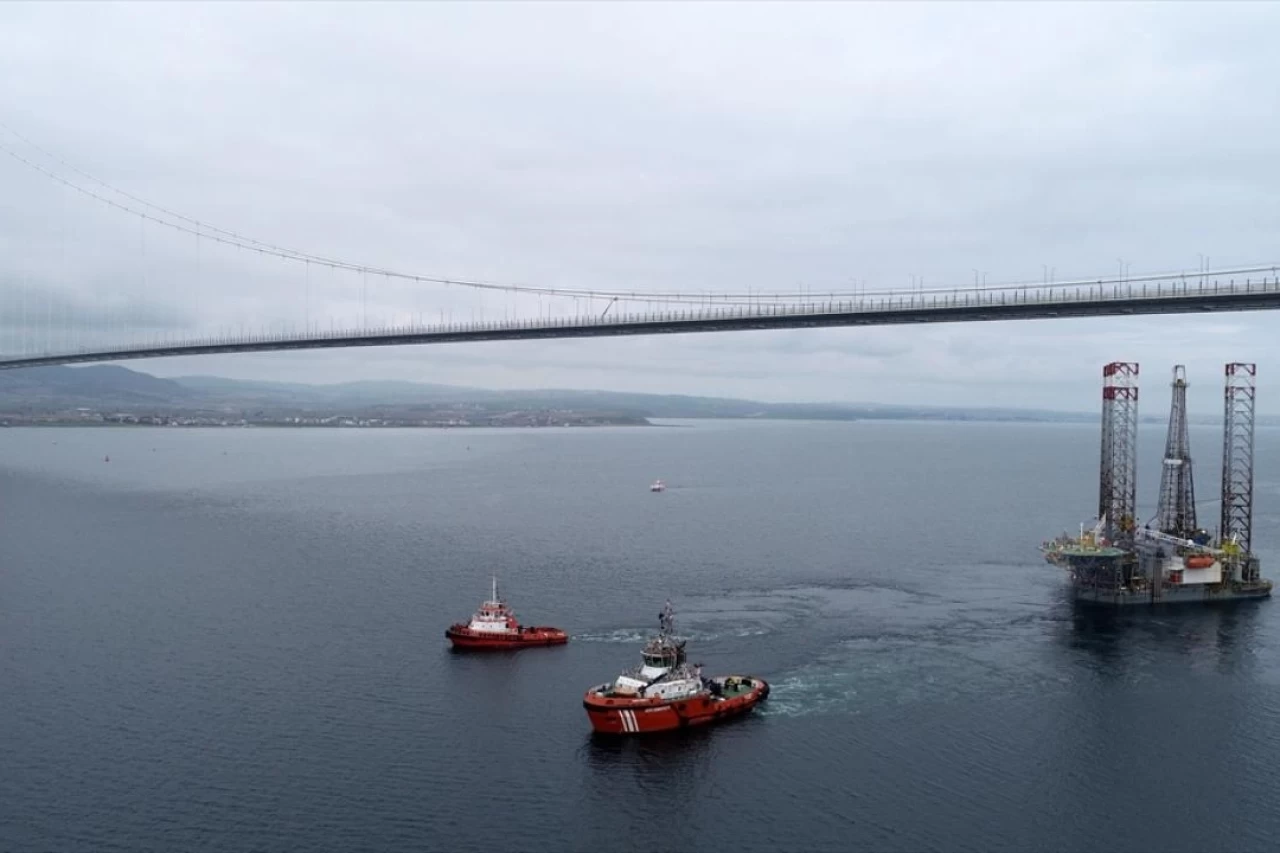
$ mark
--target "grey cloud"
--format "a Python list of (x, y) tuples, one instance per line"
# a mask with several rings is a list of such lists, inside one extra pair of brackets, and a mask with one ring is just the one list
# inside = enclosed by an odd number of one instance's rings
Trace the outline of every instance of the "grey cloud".
[(79, 293), (62, 289), (37, 281), (0, 280), (0, 352), (15, 354), (86, 348), (106, 348), (133, 340), (139, 335), (150, 337), (177, 336), (193, 332), (198, 328), (195, 320), (189, 312), (151, 300), (128, 296), (94, 300)]
[[(289, 246), (413, 271), (552, 285), (646, 290), (847, 289), (854, 279), (876, 286), (966, 284), (977, 270), (995, 280), (1038, 280), (1047, 264), (1059, 278), (1108, 274), (1124, 259), (1134, 272), (1196, 266), (1201, 251), (1221, 263), (1274, 260), (1280, 174), (1271, 151), (1280, 118), (1270, 107), (1280, 62), (1268, 39), (1280, 18), (1275, 6), (786, 4), (455, 4), (318, 6), (156, 4), (0, 5), (0, 118), (97, 176), (179, 211)], [(164, 362), (160, 369), (304, 378), (415, 377), (428, 364), (435, 380), (495, 385), (571, 385), (812, 399), (1049, 404), (1067, 395), (1091, 410), (1100, 363), (1131, 356), (1156, 366), (1183, 361), (1213, 384), (1226, 357), (1275, 362), (1268, 314), (780, 333), (388, 350)], [(167, 232), (68, 193), (0, 155), (0, 282), (28, 275), (89, 306), (105, 292), (203, 332), (271, 324), (316, 324), (537, 314), (540, 302), (303, 268)], [(601, 303), (556, 309), (601, 311)]]

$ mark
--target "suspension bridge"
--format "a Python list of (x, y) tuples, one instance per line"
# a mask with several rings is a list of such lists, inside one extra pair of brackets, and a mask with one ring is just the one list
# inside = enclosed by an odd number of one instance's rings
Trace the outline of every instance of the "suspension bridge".
[[(0, 135), (2, 161), (17, 173), (9, 183), (29, 198), (45, 192), (44, 208), (55, 227), (35, 232), (22, 244), (47, 265), (18, 274), (0, 271), (0, 369), (222, 353), (694, 333), (1271, 310), (1280, 308), (1280, 272), (1274, 264), (1211, 269), (1203, 258), (1200, 269), (1134, 277), (1125, 274), (1085, 280), (986, 284), (897, 290), (856, 289), (700, 292), (549, 287), (424, 275), (307, 252), (252, 238), (177, 212), (102, 181), (0, 124), (18, 143)], [(119, 253), (104, 262), (114, 272), (105, 278), (92, 267), (103, 245), (137, 245), (135, 258)], [(251, 314), (220, 296), (230, 288), (253, 292)], [(374, 316), (369, 317), (369, 280), (375, 285)], [(136, 241), (121, 236), (136, 227)]]
[(130, 346), (107, 349), (96, 347), (0, 355), (0, 369), (48, 365), (222, 353), (515, 340), (880, 325), (1259, 310), (1280, 308), (1280, 280), (1273, 276), (1256, 280), (1214, 279), (1202, 285), (1169, 280), (1138, 288), (1130, 283), (1062, 291), (991, 290), (944, 295), (911, 293), (884, 296), (872, 301), (780, 304), (762, 307), (628, 313), (595, 317), (580, 316), (344, 329), (326, 332), (293, 332), (186, 338), (161, 337)]

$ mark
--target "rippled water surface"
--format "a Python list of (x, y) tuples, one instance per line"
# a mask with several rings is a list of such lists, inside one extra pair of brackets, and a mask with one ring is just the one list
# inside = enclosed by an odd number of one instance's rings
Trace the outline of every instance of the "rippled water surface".
[[(1280, 829), (1273, 799), (1280, 749), (1280, 601), (1116, 617), (1075, 610), (1034, 546), (1089, 514), (1096, 499), (1097, 427), (957, 424), (689, 422), (656, 429), (401, 431), (99, 429), (0, 430), (0, 845), (5, 850), (643, 850), (1203, 850), (1270, 849)], [(593, 739), (581, 703), (582, 691), (631, 665), (668, 596), (695, 659), (710, 672), (749, 671), (773, 682), (773, 696), (752, 716), (711, 730), (639, 740)], [(522, 620), (567, 627), (569, 646), (485, 656), (449, 652), (442, 630), (477, 606), (494, 571)], [(1280, 575), (1280, 439), (1259, 431), (1256, 536), (1266, 576)], [(1198, 486), (1208, 524), (1217, 521), (1218, 433), (1194, 428)], [(1143, 427), (1142, 497), (1154, 501), (1162, 430)]]

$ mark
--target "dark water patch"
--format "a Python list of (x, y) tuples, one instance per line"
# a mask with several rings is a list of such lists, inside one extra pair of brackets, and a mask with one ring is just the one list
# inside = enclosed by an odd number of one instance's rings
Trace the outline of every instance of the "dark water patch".
[[(686, 851), (730, 844), (744, 850), (1268, 850), (1279, 827), (1268, 800), (1280, 758), (1280, 621), (1272, 601), (1227, 608), (1105, 614), (1073, 606), (1033, 545), (1074, 523), (1095, 496), (1093, 427), (790, 424), (649, 431), (423, 434), (172, 431), (136, 432), (59, 430), (56, 448), (32, 431), (2, 431), (0, 458), (0, 848), (7, 850), (486, 850), (500, 837), (518, 849)], [(726, 726), (657, 739), (610, 741), (590, 734), (582, 692), (632, 666), (668, 597), (694, 658), (714, 672), (746, 672), (770, 679), (774, 692), (753, 714)], [(494, 573), (522, 620), (565, 627), (569, 645), (497, 655), (452, 654), (442, 630), (472, 613)], [(1280, 481), (1273, 439), (1259, 432), (1260, 483)], [(1259, 504), (1256, 540), (1280, 543), (1279, 515)], [(1157, 463), (1162, 435), (1142, 428), (1143, 465)], [(653, 496), (647, 486), (657, 476), (690, 488)]]

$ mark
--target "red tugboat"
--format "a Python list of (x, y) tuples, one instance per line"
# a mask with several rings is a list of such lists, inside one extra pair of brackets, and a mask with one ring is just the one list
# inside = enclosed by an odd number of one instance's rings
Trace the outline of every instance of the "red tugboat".
[(707, 679), (702, 677), (701, 666), (691, 666), (686, 662), (685, 640), (675, 637), (671, 605), (669, 600), (660, 616), (661, 632), (647, 642), (642, 653), (642, 665), (622, 674), (613, 682), (594, 687), (586, 692), (583, 703), (595, 732), (613, 734), (636, 734), (664, 731), (714, 723), (749, 711), (769, 695), (770, 687), (763, 679), (747, 676), (724, 676)]
[(519, 625), (512, 610), (499, 598), (495, 576), (493, 582), (491, 598), (483, 602), (468, 624), (457, 623), (449, 627), (445, 633), (455, 648), (494, 650), (504, 650), (565, 644), (568, 639), (566, 632), (558, 628), (542, 626), (527, 627)]

